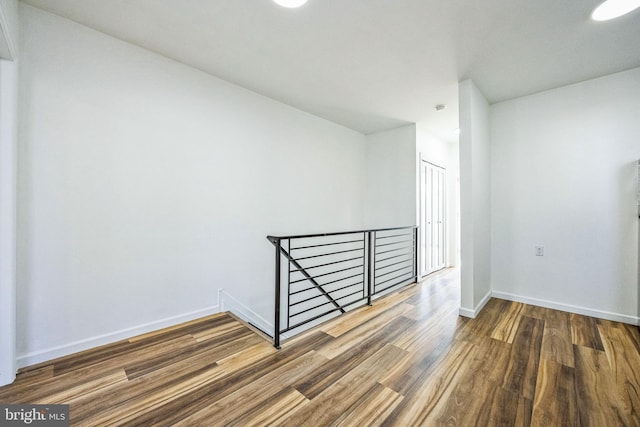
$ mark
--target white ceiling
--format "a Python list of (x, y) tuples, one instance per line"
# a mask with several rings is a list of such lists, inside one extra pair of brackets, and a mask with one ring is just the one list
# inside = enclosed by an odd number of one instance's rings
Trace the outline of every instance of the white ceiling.
[[(422, 122), (435, 134), (448, 141), (457, 140), (452, 131), (457, 125), (457, 82), (471, 77), (491, 103), (541, 91), (640, 66), (640, 10), (614, 21), (596, 23), (588, 19), (598, 0), (311, 0), (301, 9), (284, 9), (267, 0), (22, 0), (27, 3), (148, 49), (259, 93), (366, 134), (414, 122)], [(435, 113), (435, 104), (446, 103), (445, 111)]]

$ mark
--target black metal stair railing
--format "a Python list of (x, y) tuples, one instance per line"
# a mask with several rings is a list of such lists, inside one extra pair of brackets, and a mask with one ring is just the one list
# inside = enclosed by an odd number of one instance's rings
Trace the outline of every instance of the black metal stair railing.
[(338, 315), (366, 303), (370, 305), (374, 296), (417, 281), (417, 260), (418, 226), (290, 236), (266, 236), (275, 247), (275, 289), (274, 346), (279, 349), (281, 334), (297, 329), (312, 322), (319, 322), (331, 315)]

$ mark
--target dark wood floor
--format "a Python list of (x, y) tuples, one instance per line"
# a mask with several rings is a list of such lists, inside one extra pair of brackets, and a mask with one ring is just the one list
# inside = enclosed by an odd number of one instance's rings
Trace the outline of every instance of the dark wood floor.
[(0, 403), (69, 403), (72, 425), (148, 425), (215, 426), (219, 425), (352, 426), (478, 425), (483, 426), (640, 426), (640, 335), (636, 327), (492, 298), (478, 318), (471, 321), (457, 316), (459, 296), (457, 275), (450, 270), (376, 302), (374, 306), (352, 312), (285, 343), (281, 351), (276, 351), (270, 344), (226, 313), (64, 358), (21, 371), (15, 383), (0, 389)]

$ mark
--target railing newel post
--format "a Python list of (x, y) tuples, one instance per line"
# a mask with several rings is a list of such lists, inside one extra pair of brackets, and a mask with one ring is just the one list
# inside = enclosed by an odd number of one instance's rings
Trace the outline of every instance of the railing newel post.
[(367, 304), (372, 305), (371, 301), (371, 297), (373, 296), (374, 289), (373, 285), (375, 280), (375, 270), (374, 270), (376, 254), (376, 231), (368, 231), (369, 239), (369, 248), (367, 256), (367, 262), (368, 266), (367, 275)]
[[(286, 311), (287, 315), (286, 328), (288, 330), (290, 326), (290, 318), (291, 296), (291, 263), (289, 259), (285, 256), (287, 264), (287, 272), (288, 270), (287, 279), (287, 302)], [(287, 241), (287, 248), (290, 254), (291, 252), (292, 254), (291, 241), (290, 237)]]
[(274, 346), (276, 349), (280, 349), (280, 310), (281, 300), (280, 302), (281, 286), (281, 241), (278, 237), (274, 242), (275, 246), (275, 308), (274, 331)]
[(373, 269), (373, 263), (375, 247), (374, 244), (375, 235), (373, 231), (369, 231), (367, 234), (368, 236), (368, 240), (367, 263), (368, 267), (367, 282), (367, 303), (370, 307), (372, 304), (372, 287), (374, 270)]

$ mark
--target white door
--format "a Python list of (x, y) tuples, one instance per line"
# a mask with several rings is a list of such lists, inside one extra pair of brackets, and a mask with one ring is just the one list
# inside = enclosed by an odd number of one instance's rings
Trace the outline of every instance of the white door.
[(446, 267), (445, 210), (446, 173), (445, 169), (427, 162), (423, 161), (421, 169), (421, 213), (421, 250), (421, 275), (425, 275)]

